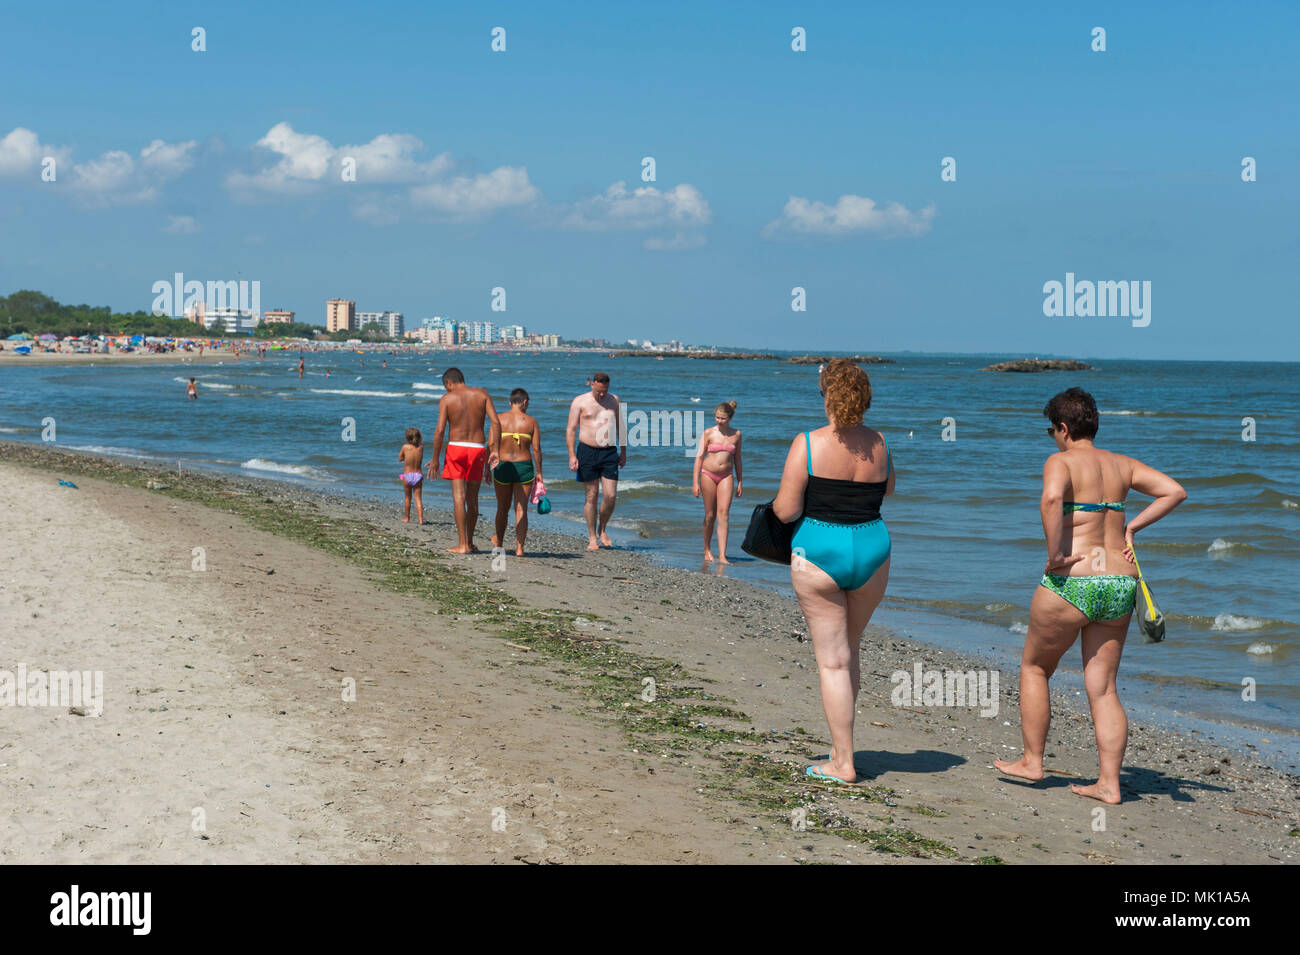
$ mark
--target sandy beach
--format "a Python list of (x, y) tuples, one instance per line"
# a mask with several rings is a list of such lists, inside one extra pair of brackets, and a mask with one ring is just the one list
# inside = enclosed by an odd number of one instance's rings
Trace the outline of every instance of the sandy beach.
[(56, 707), (8, 707), (0, 758), (0, 860), (7, 862), (793, 863), (1287, 863), (1296, 861), (1298, 780), (1238, 751), (1133, 722), (1124, 775), (1125, 802), (1108, 808), (1072, 794), (1068, 782), (1096, 778), (1091, 725), (1069, 674), (1055, 682), (1047, 780), (1029, 786), (993, 771), (992, 759), (1020, 751), (1015, 672), (1002, 672), (996, 717), (965, 706), (893, 706), (891, 674), (922, 666), (967, 671), (983, 664), (872, 628), (864, 639), (856, 757), (863, 783), (830, 789), (800, 775), (827, 747), (812, 651), (794, 601), (739, 580), (659, 567), (626, 550), (585, 554), (579, 538), (532, 532), (527, 559), (454, 558), (441, 552), (455, 539), (449, 515), (426, 506), (427, 526), (402, 525), (398, 490), (384, 504), (336, 498), (282, 483), (169, 472), (32, 445), (0, 443), (0, 495), (10, 517), (0, 548), (5, 653), (0, 668), (103, 670), (104, 714), (84, 717)]
[[(232, 350), (216, 350), (208, 349), (200, 356), (197, 350), (191, 353), (181, 352), (157, 353), (113, 351), (106, 353), (47, 352), (40, 350), (34, 350), (28, 354), (17, 353), (10, 347), (0, 352), (0, 366), (25, 364), (90, 366), (95, 365), (113, 365), (220, 364), (237, 361), (258, 361), (256, 354), (243, 353), (238, 360)], [(296, 353), (285, 350), (284, 355), (293, 354), (296, 358)], [(282, 355), (280, 351), (271, 355)], [(6, 343), (11, 346), (16, 343)]]

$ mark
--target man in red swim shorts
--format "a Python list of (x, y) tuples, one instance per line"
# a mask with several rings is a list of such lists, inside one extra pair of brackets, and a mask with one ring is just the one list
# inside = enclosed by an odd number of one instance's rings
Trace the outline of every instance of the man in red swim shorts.
[[(497, 465), (500, 436), (500, 424), (489, 394), (485, 389), (467, 386), (460, 370), (453, 367), (444, 372), (442, 379), (446, 391), (439, 404), (439, 414), (428, 471), (430, 478), (435, 476), (446, 437), (446, 456), (440, 476), (452, 482), (453, 508), (459, 538), (457, 546), (446, 549), (450, 553), (467, 554), (479, 551), (473, 544), (473, 536), (479, 515), (478, 496), (485, 469)], [(485, 441), (485, 416), (491, 424)]]

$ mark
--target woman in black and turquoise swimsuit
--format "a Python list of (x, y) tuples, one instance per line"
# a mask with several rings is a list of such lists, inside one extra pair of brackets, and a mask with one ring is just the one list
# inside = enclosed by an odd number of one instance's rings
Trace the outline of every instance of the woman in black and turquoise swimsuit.
[(832, 743), (829, 762), (807, 767), (806, 775), (835, 782), (856, 782), (853, 742), (855, 704), (860, 683), (859, 648), (862, 633), (885, 592), (892, 543), (879, 511), (884, 497), (894, 491), (895, 476), (884, 436), (861, 423), (872, 399), (867, 373), (851, 362), (840, 359), (828, 363), (820, 377), (828, 426), (797, 435), (790, 448), (773, 510), (782, 522), (799, 521), (793, 537), (792, 584), (807, 622), (819, 671), (821, 692)]
[[(1110, 803), (1120, 802), (1119, 775), (1127, 740), (1127, 719), (1116, 692), (1116, 675), (1134, 605), (1137, 575), (1132, 548), (1135, 533), (1166, 515), (1187, 497), (1178, 482), (1132, 458), (1100, 449), (1093, 445), (1100, 418), (1093, 396), (1076, 387), (1054, 396), (1044, 409), (1058, 451), (1046, 460), (1040, 506), (1048, 553), (1044, 574), (1031, 603), (1030, 621), (1020, 668), (1020, 701), (1024, 755), (1017, 761), (995, 760), (995, 766), (1005, 774), (1035, 780), (1043, 778), (1042, 761), (1050, 719), (1049, 680), (1061, 658), (1082, 632), (1084, 678), (1098, 742), (1100, 766), (1097, 784), (1071, 787), (1074, 792)], [(1156, 498), (1125, 525), (1126, 497), (1131, 489)]]
[(529, 394), (522, 388), (515, 388), (510, 395), (511, 409), (499, 416), (501, 426), (500, 461), (492, 473), (497, 500), (495, 520), (495, 532), (491, 540), (494, 548), (503, 547), (511, 502), (515, 503), (516, 521), (516, 556), (524, 556), (524, 546), (528, 525), (528, 505), (534, 482), (541, 478), (542, 462), (540, 431), (536, 419), (527, 413)]

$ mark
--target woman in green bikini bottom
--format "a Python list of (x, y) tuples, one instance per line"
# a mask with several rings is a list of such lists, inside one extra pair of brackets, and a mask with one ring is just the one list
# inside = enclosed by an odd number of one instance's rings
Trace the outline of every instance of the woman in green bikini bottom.
[[(1081, 634), (1084, 677), (1099, 750), (1099, 772), (1096, 784), (1070, 787), (1075, 793), (1113, 804), (1120, 802), (1119, 776), (1127, 740), (1127, 719), (1116, 692), (1116, 675), (1134, 604), (1137, 581), (1132, 549), (1134, 534), (1168, 514), (1187, 497), (1178, 482), (1134, 459), (1095, 447), (1099, 416), (1094, 398), (1082, 389), (1072, 388), (1053, 397), (1044, 409), (1058, 451), (1046, 460), (1040, 509), (1049, 554), (1040, 586), (1034, 593), (1020, 671), (1020, 704), (1024, 753), (1020, 760), (994, 760), (1000, 773), (1032, 780), (1043, 779), (1042, 763), (1050, 720), (1049, 680), (1063, 655)], [(1124, 526), (1125, 500), (1131, 490), (1156, 498)]]
[(493, 548), (503, 547), (510, 506), (513, 500), (516, 516), (516, 556), (524, 556), (524, 545), (528, 524), (528, 504), (535, 480), (541, 479), (542, 463), (540, 429), (535, 418), (527, 414), (529, 395), (523, 388), (515, 388), (510, 395), (511, 409), (499, 416), (502, 429), (499, 454), (500, 460), (492, 475), (497, 498), (497, 508), (495, 518), (495, 532), (491, 540)]

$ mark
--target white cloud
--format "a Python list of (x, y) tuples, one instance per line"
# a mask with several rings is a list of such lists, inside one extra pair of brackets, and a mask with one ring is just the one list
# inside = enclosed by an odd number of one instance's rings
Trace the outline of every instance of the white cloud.
[(173, 234), (193, 234), (199, 231), (196, 221), (192, 216), (182, 216), (168, 215), (169, 223), (162, 231)]
[(711, 219), (711, 209), (699, 190), (687, 183), (662, 191), (653, 186), (645, 186), (629, 191), (624, 180), (612, 184), (604, 193), (575, 203), (562, 221), (562, 225), (569, 228), (597, 231), (610, 230), (642, 230), (656, 228), (687, 228), (705, 226)]
[(257, 142), (257, 146), (278, 154), (281, 158), (278, 162), (255, 173), (232, 172), (226, 179), (228, 187), (238, 191), (262, 191), (276, 193), (290, 193), (299, 192), (324, 178), (334, 151), (330, 143), (321, 136), (297, 133), (288, 123), (281, 122), (272, 127), (264, 137)]
[(450, 171), (453, 164), (449, 154), (445, 152), (426, 162), (417, 161), (414, 156), (424, 150), (424, 143), (417, 137), (406, 134), (381, 134), (367, 144), (342, 146), (337, 152), (339, 158), (348, 157), (355, 159), (357, 182), (368, 183), (405, 183), (434, 178)]
[(350, 158), (355, 164), (355, 184), (415, 183), (436, 178), (450, 170), (452, 162), (448, 154), (443, 153), (425, 162), (415, 157), (426, 149), (420, 138), (406, 134), (381, 134), (365, 144), (336, 147), (322, 136), (298, 132), (286, 121), (275, 125), (255, 145), (278, 155), (278, 161), (252, 173), (237, 171), (227, 176), (226, 185), (241, 194), (263, 193), (293, 195), (311, 191), (326, 181), (345, 183), (342, 177), (343, 161)]
[(502, 166), (489, 173), (472, 176), (459, 176), (446, 181), (412, 188), (410, 195), (412, 201), (453, 217), (466, 218), (489, 214), (500, 209), (532, 203), (541, 197), (541, 193), (529, 180), (526, 167)]
[(193, 164), (192, 154), (197, 144), (193, 141), (169, 144), (160, 139), (155, 139), (141, 151), (140, 155), (142, 168), (156, 174), (163, 179), (175, 178), (188, 170)]
[(65, 162), (69, 152), (65, 147), (57, 147), (41, 143), (36, 133), (23, 127), (16, 127), (0, 140), (0, 176), (21, 176), (27, 174), (35, 174), (43, 158), (49, 156), (56, 159), (56, 175), (59, 171), (59, 167)]
[(896, 201), (880, 206), (870, 198), (845, 194), (833, 205), (793, 196), (787, 201), (780, 217), (767, 224), (762, 231), (763, 237), (769, 239), (789, 235), (841, 236), (855, 234), (871, 234), (883, 237), (919, 236), (929, 231), (937, 211), (933, 204), (915, 213)]
[(73, 164), (71, 186), (85, 201), (93, 205), (120, 205), (152, 201), (156, 198), (161, 184), (182, 174), (192, 166), (191, 154), (196, 145), (194, 141), (170, 144), (160, 140), (154, 140), (142, 150), (138, 162), (122, 150), (109, 150), (93, 160)]

